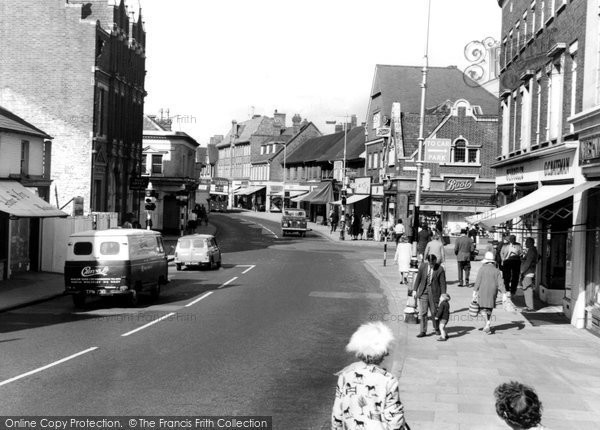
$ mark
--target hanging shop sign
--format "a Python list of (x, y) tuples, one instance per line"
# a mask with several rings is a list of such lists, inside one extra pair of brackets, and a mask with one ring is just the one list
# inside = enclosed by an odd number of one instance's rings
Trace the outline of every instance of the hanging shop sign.
[(371, 194), (372, 196), (383, 197), (384, 194), (383, 185), (372, 185), (371, 190)]
[(390, 137), (391, 135), (391, 127), (380, 127), (376, 128), (376, 137), (380, 138), (383, 137)]
[(600, 163), (600, 135), (594, 135), (581, 140), (580, 147), (580, 160), (582, 165), (584, 165)]
[(362, 177), (358, 178), (354, 178), (354, 193), (357, 194), (370, 194), (371, 186), (371, 177)]

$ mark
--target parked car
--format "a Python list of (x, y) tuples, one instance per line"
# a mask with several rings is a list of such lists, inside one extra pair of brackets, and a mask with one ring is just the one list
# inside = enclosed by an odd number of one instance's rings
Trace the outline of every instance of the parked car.
[(89, 296), (127, 296), (131, 305), (137, 304), (138, 293), (148, 291), (156, 300), (160, 293), (161, 285), (168, 283), (168, 264), (161, 234), (155, 231), (136, 229), (110, 229), (108, 230), (93, 230), (75, 233), (70, 235), (67, 247), (67, 254), (64, 269), (65, 293), (72, 295), (75, 306), (82, 307)]
[(282, 235), (285, 236), (289, 233), (296, 232), (303, 238), (308, 230), (307, 223), (306, 213), (304, 210), (292, 209), (285, 209), (281, 219)]
[(222, 258), (220, 249), (217, 244), (215, 237), (211, 235), (203, 234), (193, 234), (180, 237), (175, 248), (174, 260), (177, 270), (180, 271), (183, 266), (206, 266), (212, 269), (220, 268), (222, 263)]

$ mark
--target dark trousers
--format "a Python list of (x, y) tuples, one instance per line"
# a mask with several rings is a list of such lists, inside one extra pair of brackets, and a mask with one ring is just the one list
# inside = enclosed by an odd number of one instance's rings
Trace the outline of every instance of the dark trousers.
[(331, 222), (331, 228), (330, 233), (335, 232), (337, 228), (337, 222)]
[(421, 332), (426, 334), (428, 325), (427, 318), (428, 309), (432, 319), (434, 330), (438, 331), (438, 323), (435, 319), (435, 315), (437, 311), (437, 304), (431, 294), (424, 293), (419, 299), (420, 312), (419, 310), (420, 324)]
[[(470, 261), (466, 260), (468, 261), (459, 261), (457, 262), (458, 266), (458, 279), (459, 285), (462, 285), (469, 284), (470, 268), (471, 268)], [(464, 272), (464, 277), (465, 283), (463, 283), (463, 270)]]
[(514, 259), (508, 259), (504, 261), (502, 271), (503, 273), (504, 283), (506, 291), (510, 291), (511, 295), (515, 295), (519, 281), (520, 273), (520, 260)]

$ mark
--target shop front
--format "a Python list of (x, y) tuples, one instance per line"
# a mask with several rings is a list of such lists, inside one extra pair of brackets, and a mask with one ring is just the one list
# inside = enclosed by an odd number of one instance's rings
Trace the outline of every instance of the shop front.
[(235, 203), (236, 207), (256, 211), (266, 211), (266, 185), (249, 185), (245, 182), (241, 187), (234, 191)]
[(577, 267), (584, 258), (585, 248), (580, 220), (582, 195), (599, 183), (586, 181), (581, 177), (575, 145), (569, 144), (554, 148), (538, 156), (519, 163), (499, 163), (495, 166), (498, 172), (497, 181), (500, 199), (505, 204), (495, 209), (468, 219), (470, 221), (497, 228), (504, 234), (515, 234), (519, 242), (523, 243), (527, 237), (533, 237), (540, 257), (536, 275), (536, 282), (540, 299), (550, 305), (563, 305), (563, 310), (577, 326), (574, 308), (576, 304), (582, 270)]
[[(583, 242), (583, 254), (580, 262), (576, 257), (574, 269), (581, 272), (580, 281), (574, 286), (571, 303), (572, 313), (571, 320), (574, 325), (586, 328), (600, 335), (600, 199), (600, 186), (589, 187), (580, 197), (581, 203), (580, 215), (576, 218), (577, 231), (581, 230), (580, 234), (574, 236), (574, 241)], [(600, 179), (600, 106), (583, 112), (570, 119), (579, 138), (579, 160), (581, 171), (585, 181), (599, 183)]]

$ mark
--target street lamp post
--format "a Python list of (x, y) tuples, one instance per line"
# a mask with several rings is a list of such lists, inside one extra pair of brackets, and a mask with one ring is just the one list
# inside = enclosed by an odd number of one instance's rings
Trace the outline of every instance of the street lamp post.
[(427, 19), (427, 26), (426, 41), (424, 57), (424, 65), (422, 71), (421, 96), (420, 117), (418, 144), (418, 157), (416, 162), (417, 174), (416, 183), (415, 204), (413, 214), (413, 231), (415, 231), (413, 245), (413, 256), (416, 255), (418, 235), (419, 219), (420, 215), (419, 213), (421, 197), (423, 162), (424, 127), (425, 113), (425, 104), (427, 83), (428, 63), (429, 28), (430, 22), (431, 0), (428, 0)]
[(346, 167), (347, 145), (347, 115), (344, 120), (344, 144), (343, 157), (342, 180), (342, 189), (340, 226), (341, 224), (340, 233), (340, 240), (345, 240), (345, 215), (346, 207), (347, 185)]
[(285, 212), (285, 201), (286, 193), (285, 195), (286, 183), (286, 160), (287, 152), (286, 154), (287, 149), (287, 145), (288, 144), (284, 143), (284, 149), (283, 170), (283, 180), (282, 201), (282, 216)]
[(234, 205), (233, 183), (234, 177), (234, 157), (235, 139), (237, 139), (237, 121), (232, 119), (232, 129), (230, 135), (230, 167), (229, 171), (230, 175), (231, 185), (229, 192), (230, 192), (230, 208), (233, 209)]
[(177, 195), (178, 204), (180, 207), (180, 236), (184, 236), (185, 224), (185, 216), (188, 197), (188, 192), (186, 188), (185, 184), (182, 184), (180, 190), (176, 193)]

